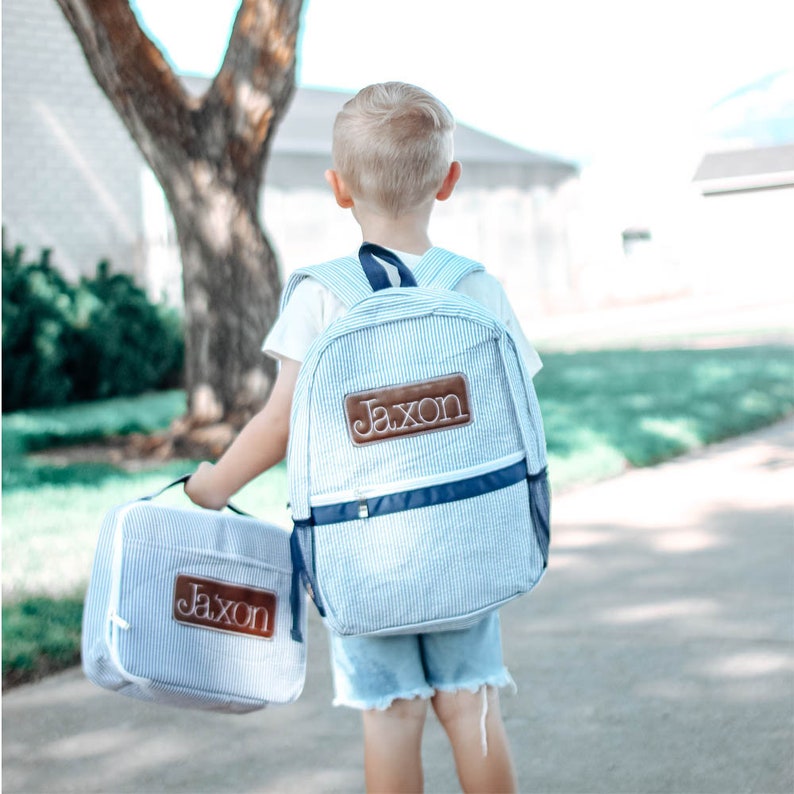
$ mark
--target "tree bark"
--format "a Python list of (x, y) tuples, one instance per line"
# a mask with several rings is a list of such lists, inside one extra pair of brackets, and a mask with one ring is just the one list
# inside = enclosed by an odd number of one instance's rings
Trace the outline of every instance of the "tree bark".
[(252, 211), (233, 194), (224, 192), (212, 182), (206, 190), (197, 192), (191, 201), (172, 204), (182, 257), (186, 323), (186, 345), (185, 370), (190, 418), (197, 425), (223, 420), (238, 426), (250, 416), (269, 389), (273, 372), (264, 370), (265, 358), (261, 352), (262, 341), (277, 312), (279, 281), (275, 257)]
[(163, 188), (173, 214), (182, 258), (186, 332), (186, 383), (189, 417), (194, 425), (224, 420), (239, 425), (258, 408), (272, 383), (274, 371), (260, 351), (261, 342), (276, 316), (280, 283), (275, 255), (259, 223), (259, 195), (273, 134), (294, 93), (297, 37), (302, 0), (242, 0), (222, 66), (206, 94), (198, 99), (189, 95), (154, 43), (143, 32), (126, 0), (57, 0), (82, 47), (95, 78), (119, 114)]

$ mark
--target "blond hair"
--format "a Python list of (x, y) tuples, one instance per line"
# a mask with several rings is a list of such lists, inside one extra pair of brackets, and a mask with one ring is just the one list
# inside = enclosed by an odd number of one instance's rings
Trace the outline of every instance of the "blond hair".
[(415, 86), (399, 82), (387, 82), (366, 87), (344, 105), (335, 121), (333, 137), (333, 165), (353, 196), (371, 201), (390, 216), (397, 217), (432, 199), (441, 187), (452, 161), (454, 120), (449, 110), (429, 92)]

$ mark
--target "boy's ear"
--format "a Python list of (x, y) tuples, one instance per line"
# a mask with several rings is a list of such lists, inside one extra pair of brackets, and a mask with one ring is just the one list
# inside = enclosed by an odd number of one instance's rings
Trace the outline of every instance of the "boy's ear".
[(338, 205), (342, 208), (348, 209), (354, 207), (354, 201), (344, 182), (337, 172), (331, 169), (325, 170), (325, 178), (334, 193), (335, 199)]
[(453, 161), (439, 191), (436, 195), (436, 200), (443, 201), (450, 197), (461, 175), (462, 169), (460, 162)]

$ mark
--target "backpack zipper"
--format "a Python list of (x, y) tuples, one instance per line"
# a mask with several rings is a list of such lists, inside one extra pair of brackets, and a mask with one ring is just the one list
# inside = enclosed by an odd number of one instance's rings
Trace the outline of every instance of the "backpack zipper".
[(310, 500), (310, 507), (321, 507), (346, 502), (359, 502), (359, 518), (367, 518), (367, 500), (405, 491), (447, 484), (487, 474), (520, 462), (527, 456), (523, 450), (504, 457), (474, 466), (425, 477), (402, 480), (383, 485), (367, 487), (314, 496)]

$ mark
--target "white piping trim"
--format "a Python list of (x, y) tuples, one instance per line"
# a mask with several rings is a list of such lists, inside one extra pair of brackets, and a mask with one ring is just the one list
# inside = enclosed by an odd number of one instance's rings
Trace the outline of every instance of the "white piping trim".
[(113, 553), (111, 572), (111, 590), (109, 598), (107, 621), (108, 635), (108, 648), (111, 660), (122, 678), (143, 688), (147, 688), (151, 684), (151, 679), (136, 676), (127, 671), (121, 662), (118, 644), (118, 639), (121, 631), (129, 630), (129, 623), (118, 615), (118, 611), (120, 599), (123, 547), (123, 524), (127, 514), (140, 501), (136, 500), (119, 510), (114, 530)]

